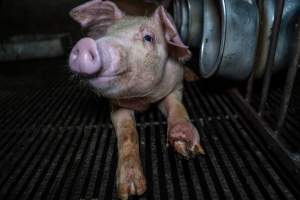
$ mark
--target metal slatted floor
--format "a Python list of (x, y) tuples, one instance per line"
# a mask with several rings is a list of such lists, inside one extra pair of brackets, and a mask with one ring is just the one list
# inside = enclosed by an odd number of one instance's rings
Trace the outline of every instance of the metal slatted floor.
[[(116, 139), (109, 117), (108, 102), (104, 99), (99, 99), (83, 87), (79, 86), (77, 81), (69, 79), (63, 61), (42, 61), (35, 63), (31, 61), (27, 64), (21, 63), (15, 66), (15, 70), (21, 70), (16, 74), (14, 70), (0, 73), (0, 189), (0, 199), (20, 199), (24, 200), (39, 199), (116, 199), (115, 188), (115, 174), (117, 163), (117, 156)], [(202, 142), (206, 151), (206, 155), (197, 157), (189, 161), (182, 159), (174, 153), (172, 149), (166, 147), (166, 121), (155, 107), (143, 114), (137, 113), (137, 126), (139, 133), (141, 158), (148, 186), (147, 192), (142, 197), (133, 197), (133, 199), (240, 199), (299, 199), (299, 182), (294, 182), (289, 177), (293, 175), (282, 168), (275, 155), (268, 151), (264, 143), (254, 129), (247, 123), (247, 119), (240, 114), (231, 97), (224, 92), (207, 90), (207, 85), (201, 81), (185, 83), (184, 101), (193, 122), (200, 131)], [(24, 68), (32, 65), (36, 66), (28, 73), (21, 73)]]
[[(300, 128), (300, 92), (299, 94), (300, 88), (300, 76), (298, 73), (293, 91), (287, 114), (286, 120), (281, 129), (277, 139), (292, 153), (290, 154), (295, 154), (299, 161), (300, 147), (300, 136), (299, 132)], [(266, 121), (271, 127), (275, 127), (278, 120), (279, 113), (279, 109), (281, 105), (283, 90), (282, 86), (284, 85), (284, 81), (276, 79), (272, 81), (277, 83), (278, 87), (271, 88), (268, 98), (266, 102), (266, 111), (263, 117)], [(257, 90), (252, 101), (252, 105), (257, 109), (258, 104), (259, 106), (260, 96), (259, 89), (255, 89)]]

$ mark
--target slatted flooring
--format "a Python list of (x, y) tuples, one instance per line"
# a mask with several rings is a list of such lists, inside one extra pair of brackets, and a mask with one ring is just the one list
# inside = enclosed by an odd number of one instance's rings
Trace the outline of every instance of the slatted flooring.
[[(115, 135), (109, 117), (109, 108), (107, 100), (98, 98), (75, 80), (70, 79), (63, 61), (56, 60), (14, 64), (10, 63), (5, 65), (16, 68), (0, 72), (0, 199), (20, 199), (24, 200), (39, 199), (96, 199), (103, 200), (116, 199), (115, 186), (115, 174), (117, 163), (117, 152)], [(155, 106), (145, 113), (137, 113), (137, 126), (139, 133), (141, 158), (148, 186), (147, 192), (143, 196), (131, 198), (140, 200), (161, 199), (206, 199), (300, 199), (299, 183), (289, 179), (293, 174), (283, 169), (277, 159), (267, 148), (253, 127), (247, 123), (247, 119), (240, 114), (231, 97), (222, 91), (212, 90), (202, 81), (185, 83), (184, 101), (193, 122), (199, 130), (206, 155), (197, 157), (188, 161), (175, 154), (172, 148), (166, 148), (166, 121)]]

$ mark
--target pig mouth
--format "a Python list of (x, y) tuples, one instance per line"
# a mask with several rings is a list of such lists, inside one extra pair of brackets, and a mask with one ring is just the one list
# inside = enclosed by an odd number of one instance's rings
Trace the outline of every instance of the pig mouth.
[[(95, 79), (99, 80), (101, 79), (105, 80), (114, 79), (124, 75), (124, 74), (128, 73), (128, 70), (124, 70), (119, 72), (111, 73), (106, 73), (108, 74), (103, 73), (101, 70), (93, 74), (80, 74), (80, 76), (82, 79), (91, 80), (97, 80)], [(75, 71), (74, 73), (76, 73)]]
[(114, 73), (109, 73), (105, 74), (100, 72), (97, 73), (92, 75), (84, 78), (86, 79), (93, 84), (98, 85), (100, 83), (102, 84), (107, 83), (107, 84), (115, 81), (119, 79), (125, 75), (129, 73), (129, 70), (122, 70), (122, 71)]

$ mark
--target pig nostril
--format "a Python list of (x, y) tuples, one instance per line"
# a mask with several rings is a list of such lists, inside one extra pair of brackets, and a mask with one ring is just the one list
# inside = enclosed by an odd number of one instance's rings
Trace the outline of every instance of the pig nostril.
[(95, 58), (95, 57), (93, 53), (91, 52), (90, 51), (91, 59), (94, 60)]
[(91, 51), (89, 51), (89, 54), (92, 62), (93, 61), (95, 60), (95, 56), (93, 52)]
[(71, 60), (76, 60), (77, 59), (79, 54), (79, 50), (77, 49), (75, 50), (71, 53)]

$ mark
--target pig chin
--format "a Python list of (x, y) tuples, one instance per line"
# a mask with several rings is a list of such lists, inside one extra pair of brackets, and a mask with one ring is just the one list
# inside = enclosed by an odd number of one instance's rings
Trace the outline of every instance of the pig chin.
[(103, 96), (108, 98), (119, 99), (126, 99), (136, 97), (144, 97), (153, 91), (154, 83), (157, 82), (152, 80), (150, 81), (144, 80), (140, 82), (133, 78), (134, 77), (135, 77), (132, 72), (127, 72), (127, 73), (114, 77), (99, 77), (92, 79), (88, 81), (91, 86), (95, 89)]
[(88, 80), (88, 83), (95, 89), (103, 96), (109, 98), (117, 98), (123, 93), (125, 89), (122, 87), (125, 87), (121, 85), (124, 85), (121, 83), (123, 78), (122, 77), (127, 75), (124, 73), (121, 75), (103, 76), (99, 76)]

